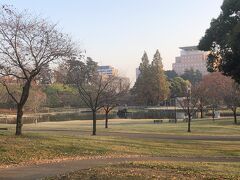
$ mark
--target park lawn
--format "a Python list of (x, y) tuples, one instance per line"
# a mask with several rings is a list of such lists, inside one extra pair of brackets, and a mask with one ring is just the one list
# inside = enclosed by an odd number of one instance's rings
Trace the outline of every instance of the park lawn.
[[(176, 124), (174, 123), (168, 123), (168, 120), (164, 120), (163, 124), (153, 124), (153, 119), (109, 119), (109, 128), (107, 129), (104, 128), (104, 120), (98, 120), (97, 125), (97, 132), (117, 132), (140, 133), (146, 133), (161, 134), (184, 135), (204, 135), (233, 136), (240, 136), (240, 124), (238, 125), (233, 124), (233, 119), (218, 119), (214, 121), (210, 119), (206, 119), (202, 120), (200, 119), (192, 121), (191, 129), (192, 131), (191, 133), (187, 133), (187, 122), (180, 122)], [(50, 131), (55, 129), (60, 130), (69, 130), (79, 132), (84, 132), (89, 131), (89, 134), (91, 134), (92, 126), (92, 120), (80, 120), (78, 121), (49, 122), (42, 123), (36, 124), (30, 124), (24, 125), (24, 130), (46, 130)], [(16, 126), (8, 125), (8, 127), (14, 129)]]
[[(48, 122), (36, 124), (25, 124), (23, 130), (23, 136), (19, 137), (14, 136), (15, 125), (7, 125), (1, 124), (0, 127), (7, 127), (10, 131), (0, 131), (0, 166), (12, 164), (27, 163), (49, 160), (58, 158), (83, 157), (108, 156), (142, 155), (159, 156), (174, 156), (197, 157), (207, 157), (211, 156), (218, 157), (233, 157), (240, 156), (240, 142), (236, 141), (220, 141), (186, 140), (171, 140), (130, 138), (118, 137), (117, 135), (105, 136), (91, 136), (91, 121), (66, 121), (62, 122)], [(222, 136), (240, 135), (240, 126), (232, 124), (232, 121), (226, 119), (224, 120), (217, 120), (213, 122), (209, 120), (205, 120), (193, 121), (192, 126), (192, 133), (186, 133), (186, 123), (168, 124), (170, 123), (157, 124), (153, 124), (151, 120), (110, 120), (109, 129), (104, 129), (104, 121), (98, 121), (97, 132), (107, 132), (111, 131), (115, 132), (146, 133), (161, 134), (194, 135), (200, 134), (207, 135), (224, 135)]]
[(210, 119), (206, 119), (202, 120), (200, 119), (196, 120), (192, 120), (191, 127), (191, 134), (187, 133), (187, 123), (185, 122), (178, 122), (177, 124), (173, 123), (169, 123), (166, 121), (163, 122), (163, 124), (153, 124), (153, 120), (149, 119), (147, 120), (133, 120), (131, 124), (130, 124), (128, 120), (124, 121), (120, 123), (115, 123), (114, 120), (110, 120), (109, 131), (116, 132), (123, 132), (144, 133), (164, 134), (183, 135), (216, 135), (223, 136), (234, 135), (232, 136), (240, 135), (240, 126), (238, 125), (234, 125), (232, 119), (220, 119), (213, 121)]
[(103, 179), (107, 180), (116, 179), (122, 180), (123, 179), (134, 179), (138, 180), (145, 179), (191, 179), (228, 179), (235, 180), (240, 179), (240, 163), (201, 163), (197, 162), (193, 163), (187, 162), (155, 162), (147, 161), (145, 162), (135, 162), (125, 163), (114, 165), (110, 165), (78, 171), (60, 175), (53, 177), (46, 178), (46, 180), (84, 179)]
[(236, 141), (217, 141), (183, 140), (157, 140), (135, 139), (126, 138), (114, 136), (100, 136), (78, 135), (70, 135), (46, 133), (35, 133), (29, 132), (20, 137), (16, 137), (9, 132), (7, 133), (0, 133), (0, 165), (25, 164), (39, 162), (44, 162), (48, 160), (77, 157), (81, 158), (82, 157), (89, 158), (87, 157), (106, 156), (115, 157), (122, 156), (137, 155), (173, 157), (240, 157), (240, 142)]

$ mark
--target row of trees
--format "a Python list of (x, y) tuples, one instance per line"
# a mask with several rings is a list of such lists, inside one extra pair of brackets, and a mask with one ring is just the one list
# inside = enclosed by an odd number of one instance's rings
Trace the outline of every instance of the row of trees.
[(150, 63), (146, 52), (144, 52), (139, 68), (140, 73), (131, 91), (132, 99), (135, 105), (144, 105), (148, 106), (159, 105), (161, 101), (163, 101), (169, 98), (178, 97), (183, 97), (187, 91), (187, 87), (191, 85), (195, 85), (202, 80), (202, 74), (197, 70), (190, 69), (186, 69), (184, 73), (180, 77), (173, 71), (164, 71), (161, 56), (158, 49), (155, 54), (151, 63)]
[[(240, 0), (224, 0), (221, 8), (222, 10), (220, 14), (217, 19), (212, 19), (210, 26), (206, 31), (205, 34), (200, 41), (198, 46), (200, 50), (209, 51), (207, 63), (207, 67), (209, 72), (221, 72), (223, 75), (231, 77), (232, 79), (224, 77), (219, 73), (212, 74), (204, 77), (201, 83), (194, 88), (195, 96), (194, 100), (189, 104), (194, 104), (198, 103), (201, 110), (207, 105), (211, 105), (213, 120), (215, 115), (214, 111), (220, 104), (224, 103), (226, 105), (233, 111), (235, 124), (237, 124), (237, 119), (236, 110), (240, 103), (240, 92), (239, 88), (240, 78), (240, 34)], [(191, 117), (191, 113), (189, 113), (189, 117)]]
[(239, 108), (240, 104), (240, 88), (238, 84), (234, 82), (235, 81), (230, 78), (225, 76), (220, 73), (212, 73), (203, 77), (203, 79), (200, 83), (195, 86), (193, 90), (195, 98), (199, 98), (199, 108), (202, 114), (204, 108), (208, 107), (212, 109), (212, 117), (214, 121), (215, 115), (215, 111), (218, 107), (225, 106), (232, 110), (233, 111), (234, 119), (235, 124), (237, 124), (237, 118), (236, 111), (238, 106)]
[(201, 115), (201, 118), (203, 118), (203, 112), (211, 108), (212, 112), (212, 119), (215, 120), (215, 113), (217, 109), (222, 107), (226, 107), (231, 110), (232, 110), (234, 119), (234, 123), (237, 124), (237, 108), (240, 107), (240, 87), (235, 81), (230, 78), (225, 76), (218, 72), (216, 72), (204, 76), (202, 80), (197, 84), (193, 86), (188, 86), (187, 90), (183, 98), (179, 99), (178, 102), (188, 116), (188, 132), (191, 132), (191, 122), (192, 118), (197, 111), (200, 111)]
[[(2, 7), (0, 14), (0, 83), (16, 106), (17, 110), (16, 131), (16, 135), (22, 135), (22, 122), (23, 110), (27, 102), (31, 96), (31, 90), (34, 84), (47, 83), (51, 81), (51, 72), (49, 70), (53, 63), (60, 64), (55, 76), (58, 81), (76, 90), (76, 93), (85, 105), (91, 109), (93, 114), (93, 135), (96, 135), (96, 113), (100, 108), (104, 108), (107, 113), (121, 101), (121, 97), (128, 91), (129, 83), (124, 84), (122, 78), (104, 75), (97, 72), (97, 63), (90, 58), (83, 57), (77, 46), (67, 34), (60, 32), (56, 25), (48, 22), (44, 19), (39, 18), (25, 12), (20, 13), (6, 7)], [(223, 102), (232, 109), (235, 115), (238, 104), (239, 91), (237, 86), (231, 80), (218, 77), (219, 79), (211, 80), (211, 77), (206, 77), (198, 84), (195, 82), (199, 81), (199, 74), (195, 73), (194, 78), (186, 82), (186, 76), (176, 77), (168, 81), (163, 69), (162, 59), (158, 50), (155, 54), (151, 63), (149, 62), (146, 52), (142, 58), (142, 62), (139, 67), (140, 75), (135, 84), (131, 92), (133, 98), (138, 104), (149, 105), (155, 105), (166, 99), (170, 96), (183, 96), (187, 91), (187, 110), (190, 123), (193, 110), (202, 108), (211, 105), (213, 112), (218, 104)], [(210, 50), (208, 65), (209, 71), (220, 71), (229, 76), (239, 83), (239, 44), (240, 40), (239, 22), (240, 18), (239, 15), (240, 5), (237, 0), (225, 0), (222, 6), (222, 11), (220, 15), (217, 19), (212, 21), (211, 26), (206, 32), (199, 44), (199, 48), (205, 50)], [(189, 91), (189, 83), (192, 83), (192, 91)], [(226, 83), (229, 83), (226, 90), (224, 87)], [(189, 76), (190, 70), (185, 74)], [(224, 80), (224, 84), (220, 83)]]
[[(28, 98), (33, 99), (33, 103), (32, 108), (40, 102), (37, 95), (30, 95), (38, 90), (32, 91), (34, 86), (38, 86), (41, 84), (48, 84), (51, 80), (51, 69), (52, 63), (59, 64), (56, 79), (71, 88), (72, 92), (75, 92), (86, 106), (90, 108), (93, 114), (93, 135), (96, 135), (96, 113), (102, 107), (105, 111), (107, 117), (109, 112), (120, 103), (122, 96), (128, 91), (129, 83), (122, 78), (113, 76), (108, 76), (103, 74), (99, 74), (97, 70), (98, 65), (90, 58), (86, 58), (82, 55), (77, 46), (68, 35), (60, 32), (55, 24), (51, 24), (44, 19), (39, 18), (25, 12), (20, 13), (12, 9), (2, 7), (0, 14), (0, 83), (16, 106), (17, 111), (16, 126), (16, 135), (21, 135), (23, 123), (22, 120), (24, 107), (30, 102)], [(108, 120), (106, 117), (106, 128)], [(44, 99), (42, 95), (38, 97)]]
[(93, 116), (93, 135), (96, 135), (96, 114), (99, 109), (103, 108), (106, 116), (105, 127), (108, 128), (108, 115), (111, 110), (115, 107), (120, 104), (124, 96), (128, 91), (130, 83), (123, 78), (111, 75), (111, 76), (99, 73), (97, 70), (98, 64), (88, 57), (84, 63), (82, 56), (74, 56), (69, 59), (61, 66), (63, 70), (61, 75), (65, 83), (77, 89), (78, 94), (81, 99), (87, 107), (91, 109)]
[(159, 105), (161, 101), (165, 100), (169, 98), (175, 98), (179, 99), (178, 102), (188, 116), (188, 131), (191, 132), (190, 128), (191, 120), (194, 114), (198, 111), (200, 111), (202, 119), (205, 111), (211, 109), (212, 113), (212, 118), (215, 119), (215, 113), (217, 108), (222, 107), (226, 107), (232, 110), (234, 117), (234, 123), (237, 124), (237, 109), (240, 105), (240, 93), (239, 86), (230, 78), (225, 76), (220, 73), (213, 73), (203, 76), (199, 71), (195, 71), (192, 69), (186, 70), (180, 77), (173, 71), (168, 71), (164, 72), (162, 63), (162, 59), (160, 55), (159, 51), (157, 51), (154, 56), (152, 63), (150, 65), (146, 52), (144, 52), (140, 66), (139, 65), (140, 74), (134, 86), (131, 91), (133, 101), (135, 105)]
[(195, 70), (192, 68), (188, 69), (185, 69), (184, 73), (183, 74), (179, 76), (174, 70), (169, 70), (165, 71), (166, 77), (167, 75), (168, 80), (171, 80), (175, 78), (176, 77), (180, 77), (184, 79), (184, 80), (188, 80), (192, 85), (193, 83), (193, 85), (198, 83), (198, 82), (202, 80), (202, 75), (200, 71), (199, 70)]
[[(30, 91), (28, 100), (27, 101), (24, 107), (24, 111), (33, 112), (34, 112), (32, 107), (33, 107), (35, 101), (38, 107), (35, 108), (41, 110), (44, 108), (49, 108), (70, 107), (76, 107), (76, 108), (85, 106), (84, 102), (77, 96), (77, 89), (68, 85), (56, 82), (51, 84), (43, 84), (37, 83), (37, 84), (34, 82)], [(0, 84), (0, 108), (7, 109), (16, 109), (16, 104), (8, 94), (4, 87)], [(15, 96), (19, 98), (21, 92), (21, 88), (19, 84), (14, 83), (13, 85), (9, 87), (14, 95)]]

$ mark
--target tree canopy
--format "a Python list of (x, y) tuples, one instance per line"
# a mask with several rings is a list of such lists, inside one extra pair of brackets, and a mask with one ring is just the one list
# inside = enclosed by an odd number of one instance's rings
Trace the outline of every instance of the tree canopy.
[(240, 0), (224, 0), (224, 1), (221, 7), (222, 10), (218, 18), (212, 20), (210, 27), (206, 30), (205, 34), (202, 38), (199, 43), (199, 50), (211, 51), (210, 52), (207, 63), (208, 71), (213, 72), (217, 72), (217, 71), (221, 72), (225, 75), (232, 77), (236, 82), (240, 83), (240, 24)]
[(167, 75), (168, 80), (170, 80), (176, 77), (178, 77), (177, 73), (173, 70), (166, 70), (165, 73), (166, 77)]
[(188, 80), (184, 80), (184, 79), (180, 77), (176, 77), (174, 78), (170, 81), (170, 83), (171, 97), (184, 97), (186, 95), (187, 89), (190, 85), (191, 84)]
[(194, 85), (201, 81), (202, 77), (202, 75), (200, 71), (198, 70), (196, 70), (196, 71), (191, 68), (192, 69), (186, 69), (184, 73), (184, 74), (181, 75), (181, 76), (184, 80), (188, 80), (192, 85)]

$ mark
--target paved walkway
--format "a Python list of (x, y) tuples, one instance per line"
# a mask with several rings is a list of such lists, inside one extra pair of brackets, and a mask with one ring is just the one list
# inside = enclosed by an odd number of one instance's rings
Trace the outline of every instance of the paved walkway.
[(181, 157), (130, 157), (126, 158), (111, 158), (99, 159), (77, 160), (65, 160), (60, 162), (35, 165), (18, 167), (9, 167), (11, 168), (0, 169), (0, 179), (7, 180), (29, 180), (38, 179), (46, 177), (53, 176), (60, 174), (66, 173), (83, 169), (92, 168), (98, 166), (109, 164), (113, 164), (125, 162), (136, 161), (170, 161), (193, 162), (240, 162), (240, 157), (233, 157), (229, 158), (221, 157), (195, 157), (191, 158)]

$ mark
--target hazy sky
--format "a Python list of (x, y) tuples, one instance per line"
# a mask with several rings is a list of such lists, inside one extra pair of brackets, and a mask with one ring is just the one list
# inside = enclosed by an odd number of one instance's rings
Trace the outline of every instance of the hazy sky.
[(87, 55), (91, 57), (101, 65), (111, 65), (119, 69), (121, 73), (131, 78), (132, 81), (135, 81), (135, 68), (138, 67), (145, 49), (150, 60), (158, 48), (162, 56), (165, 69), (172, 69), (172, 64), (179, 53), (178, 47), (185, 46), (197, 45), (200, 38), (202, 37), (212, 18), (218, 16), (220, 12), (220, 6), (224, 0), (1, 0), (0, 2), (12, 5), (19, 10), (28, 9), (32, 13), (43, 16), (53, 22), (58, 22), (63, 31), (70, 34), (74, 40), (80, 42), (81, 48), (87, 50)]

